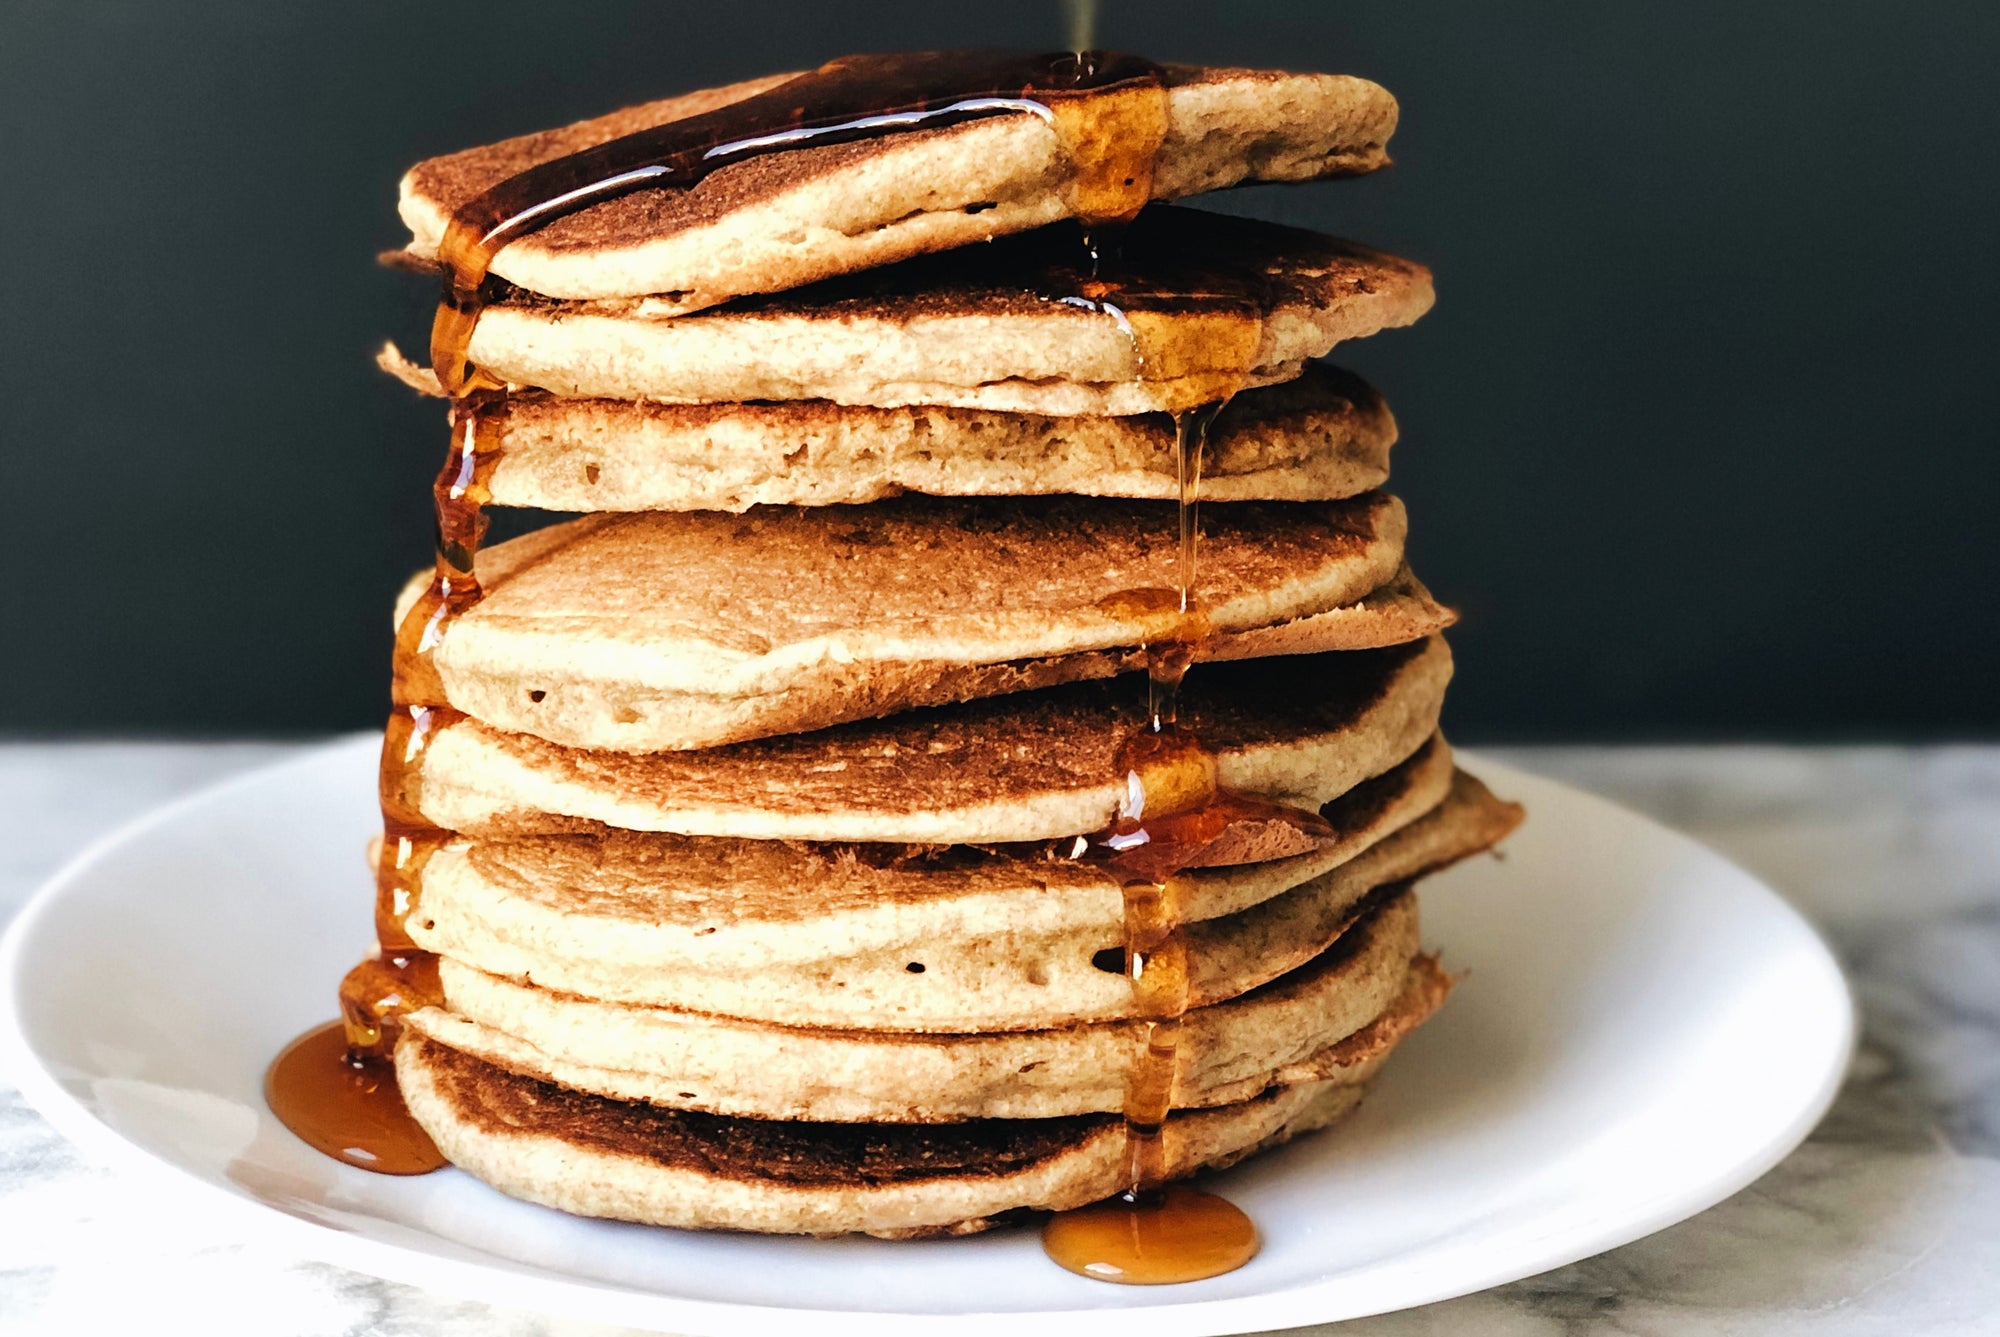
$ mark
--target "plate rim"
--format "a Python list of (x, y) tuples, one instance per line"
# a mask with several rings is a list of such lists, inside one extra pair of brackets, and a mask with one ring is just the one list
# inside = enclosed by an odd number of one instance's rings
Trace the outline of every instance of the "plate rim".
[(304, 747), (300, 752), (212, 781), (131, 817), (90, 841), (40, 884), (0, 935), (0, 1072), (13, 1079), (32, 1108), (93, 1159), (161, 1186), (191, 1187), (218, 1218), (240, 1223), (245, 1241), (276, 1232), (297, 1255), (436, 1293), (562, 1317), (695, 1334), (737, 1334), (810, 1319), (827, 1334), (920, 1334), (945, 1321), (970, 1334), (1031, 1323), (1060, 1327), (1082, 1321), (1097, 1329), (1143, 1324), (1146, 1337), (1222, 1337), (1234, 1333), (1280, 1330), (1407, 1309), (1468, 1295), (1618, 1248), (1687, 1219), (1742, 1191), (1796, 1150), (1826, 1114), (1841, 1089), (1858, 1041), (1858, 1003), (1826, 935), (1768, 883), (1702, 841), (1612, 799), (1468, 749), (1455, 749), (1460, 760), (1502, 789), (1514, 781), (1549, 786), (1686, 844), (1725, 865), (1775, 905), (1817, 947), (1816, 963), (1844, 1004), (1830, 1013), (1836, 1035), (1819, 1082), (1781, 1133), (1723, 1175), (1662, 1199), (1598, 1235), (1570, 1229), (1526, 1266), (1516, 1250), (1401, 1299), (1354, 1308), (1315, 1303), (1345, 1284), (1338, 1276), (1246, 1296), (1131, 1306), (1095, 1306), (1023, 1311), (928, 1312), (814, 1308), (641, 1292), (618, 1284), (429, 1254), (296, 1216), (217, 1184), (127, 1138), (72, 1095), (29, 1040), (17, 1002), (35, 926), (105, 857), (197, 807), (328, 761), (333, 754), (376, 745), (377, 735), (358, 732)]

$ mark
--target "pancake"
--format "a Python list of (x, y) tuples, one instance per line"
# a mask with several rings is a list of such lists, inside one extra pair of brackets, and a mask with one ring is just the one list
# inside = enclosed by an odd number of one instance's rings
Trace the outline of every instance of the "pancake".
[[(443, 969), (446, 1004), (419, 1013), (409, 1024), (445, 1043), (519, 1072), (611, 1098), (725, 1114), (824, 1121), (923, 1122), (986, 1118), (1036, 1118), (1119, 1110), (1130, 1070), (1144, 1049), (1144, 1024), (1127, 1021), (1005, 1032), (950, 1035), (782, 1026), (661, 1009), (610, 1005), (507, 979), (447, 959)], [(1415, 894), (1391, 887), (1327, 949), (1307, 963), (1247, 993), (1190, 1011), (1183, 1021), (1175, 1108), (1234, 1103), (1282, 1081), (1326, 1079), (1318, 1055), (1381, 1016), (1406, 992), (1441, 1001), (1445, 978), (1427, 958), (1418, 958)]]
[[(1145, 1053), (1145, 1025), (1125, 1022), (1007, 1033), (948, 1036), (780, 1027), (643, 1009), (607, 1007), (446, 963), (447, 1004), (415, 1014), (407, 1024), (432, 1039), (514, 1072), (606, 1098), (727, 1115), (832, 1122), (924, 1122), (1053, 1117), (1121, 1111), (1129, 1078)], [(1182, 1021), (1174, 1109), (1236, 1103), (1296, 1081), (1337, 1080), (1351, 1070), (1340, 1046), (1372, 1023), (1413, 1027), (1440, 1004), (1451, 982), (1431, 958), (1418, 955), (1416, 899), (1404, 891), (1368, 913), (1314, 961), (1247, 995), (1191, 1011)]]
[[(911, 496), (855, 507), (592, 516), (547, 527), (479, 554), (482, 600), (453, 621), (431, 658), (450, 705), (496, 727), (572, 746), (632, 753), (703, 747), (1144, 667), (1137, 646), (1172, 631), (1178, 538), (1174, 511), (1166, 504), (1054, 498), (961, 500)], [(1343, 640), (1306, 649), (1349, 648), (1434, 631), (1443, 618), (1395, 597), (1358, 607), (1400, 573), (1405, 525), (1402, 503), (1379, 492), (1336, 503), (1244, 503), (1205, 512), (1197, 599), (1214, 629), (1225, 634), (1274, 627), (1349, 606), (1354, 609), (1318, 628)], [(419, 575), (406, 586), (396, 612), (400, 621), (429, 580)], [(1408, 600), (1430, 603), (1419, 586)]]
[[(740, 294), (771, 291), (1050, 223), (1073, 213), (1064, 188), (1068, 162), (1049, 123), (1025, 113), (851, 144), (778, 153), (722, 169), (691, 189), (642, 191), (562, 218), (498, 251), (492, 272), (526, 290), (574, 300), (671, 293), (674, 311), (692, 310)], [(1168, 126), (1152, 183), (1154, 198), (1170, 199), (1253, 180), (1285, 181), (1369, 171), (1388, 162), (1383, 148), (1396, 123), (1396, 104), (1386, 91), (1360, 78), (1171, 66)], [(450, 213), (480, 192), (535, 164), (667, 122), (701, 114), (775, 87), (795, 76), (780, 74), (636, 106), (572, 125), (428, 160), (405, 174), (399, 206), (414, 256), (433, 257)]]
[[(744, 838), (966, 844), (1048, 840), (1094, 832), (1107, 826), (1129, 792), (1118, 752), (1144, 710), (1129, 682), (1088, 682), (906, 713), (886, 719), (696, 751), (622, 754), (568, 748), (464, 719), (440, 722), (386, 799), (442, 829), (476, 835), (556, 833), (605, 828)], [(1215, 756), (1218, 782), (1227, 788), (1301, 806), (1318, 807), (1413, 754), (1434, 732), (1452, 661), (1441, 637), (1389, 649), (1267, 658), (1199, 666), (1184, 686), (1181, 720)]]
[[(1386, 584), (1354, 603), (1283, 623), (1216, 636), (1199, 646), (1194, 662), (1218, 662), (1283, 655), (1321, 654), (1334, 651), (1365, 650), (1411, 643), (1438, 634), (1456, 622), (1457, 612), (1439, 603), (1406, 565)], [(1126, 650), (1065, 657), (1062, 670), (1074, 680), (1145, 670), (1143, 651)]]
[[(637, 962), (563, 953), (557, 943), (518, 943), (497, 938), (459, 916), (433, 916), (427, 903), (407, 924), (417, 945), (489, 974), (518, 979), (583, 1000), (669, 1009), (800, 1027), (846, 1027), (941, 1034), (1025, 1030), (1135, 1017), (1143, 1006), (1124, 974), (1122, 925), (1096, 926), (1044, 934), (1021, 932), (1003, 920), (974, 923), (963, 933), (904, 948), (770, 964), (752, 973), (696, 963)], [(1189, 952), (1189, 1005), (1200, 1006), (1238, 996), (1304, 963), (1336, 940), (1379, 887), (1417, 877), (1489, 847), (1511, 830), (1519, 814), (1469, 777), (1460, 777), (1451, 796), (1429, 814), (1282, 893), (1226, 914), (1195, 920), (1183, 930)], [(604, 1015), (607, 1029), (623, 1020), (616, 1007)], [(799, 934), (810, 941), (810, 923)]]
[(1433, 303), (1431, 277), (1423, 266), (1365, 247), (1295, 228), (1169, 206), (1154, 206), (1123, 231), (1109, 292), (1092, 278), (1082, 240), (1071, 227), (1058, 227), (852, 275), (679, 318), (648, 297), (570, 303), (513, 292), (485, 309), (470, 342), (470, 359), (501, 379), (565, 396), (686, 403), (813, 400), (881, 407), (924, 404), (1053, 415), (1122, 415), (1193, 408), (1237, 389), (1291, 380), (1338, 343), (1413, 322)]
[[(1125, 1131), (1116, 1115), (929, 1125), (815, 1123), (742, 1119), (609, 1100), (518, 1075), (410, 1031), (397, 1045), (395, 1070), (412, 1114), (451, 1162), (506, 1194), (573, 1213), (685, 1228), (827, 1235), (858, 1232), (893, 1238), (970, 1233), (994, 1227), (1022, 1210), (1061, 1210), (1108, 1198), (1124, 1188)], [(1238, 1104), (1174, 1114), (1162, 1131), (1168, 1179), (1226, 1165), (1337, 1120), (1358, 1105), (1364, 1088), (1352, 1078), (1291, 1085)]]
[[(614, 972), (686, 968), (746, 974), (868, 954), (895, 959), (898, 970), (923, 948), (987, 936), (998, 924), (1029, 938), (1084, 933), (1111, 941), (1125, 929), (1121, 880), (1098, 861), (1070, 859), (1068, 846), (883, 846), (681, 836), (608, 830), (602, 834), (451, 840), (425, 863), (421, 911), (411, 924), (435, 950), (485, 961), (502, 974), (527, 974), (529, 966), (502, 965), (497, 955), (589, 961)], [(1442, 738), (1433, 738), (1411, 758), (1348, 792), (1322, 810), (1333, 835), (1315, 843), (1291, 826), (1235, 824), (1202, 851), (1201, 864), (1183, 875), (1178, 912), (1188, 922), (1236, 913), (1309, 881), (1437, 807), (1453, 786), (1452, 757)]]
[[(499, 458), (490, 482), (493, 504), (563, 511), (712, 510), (738, 512), (763, 504), (819, 506), (870, 502), (906, 491), (940, 495), (1069, 495), (1170, 499), (1177, 495), (1174, 430), (1165, 415), (1069, 418), (923, 405), (894, 408), (845, 407), (822, 401), (685, 404), (566, 398), (525, 390), (513, 396), (493, 435)], [(1360, 377), (1314, 362), (1298, 380), (1237, 396), (1211, 425), (1203, 458), (1200, 497), (1206, 501), (1316, 501), (1354, 496), (1384, 483), (1396, 427), (1385, 403)], [(404, 364), (391, 369), (435, 393), (435, 379)]]

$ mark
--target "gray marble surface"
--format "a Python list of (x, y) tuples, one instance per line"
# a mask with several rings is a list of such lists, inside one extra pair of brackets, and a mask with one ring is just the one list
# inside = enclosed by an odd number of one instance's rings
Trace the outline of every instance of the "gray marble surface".
[[(1834, 1112), (1799, 1151), (1754, 1185), (1703, 1215), (1616, 1251), (1480, 1295), (1342, 1326), (1343, 1337), (1471, 1332), (1524, 1337), (1558, 1334), (2000, 1333), (2000, 748), (1724, 748), (1523, 749), (1508, 759), (1609, 795), (1712, 843), (1783, 890), (1828, 933), (1850, 970), (1864, 1013), (1865, 1040)], [(153, 1188), (92, 1166), (38, 1118), (0, 1076), (0, 1332), (67, 1334), (197, 1330), (215, 1334), (389, 1334), (576, 1335), (609, 1330), (453, 1300), (285, 1255)], [(212, 778), (284, 754), (287, 745), (21, 744), (0, 746), (0, 920), (63, 860), (114, 823)]]

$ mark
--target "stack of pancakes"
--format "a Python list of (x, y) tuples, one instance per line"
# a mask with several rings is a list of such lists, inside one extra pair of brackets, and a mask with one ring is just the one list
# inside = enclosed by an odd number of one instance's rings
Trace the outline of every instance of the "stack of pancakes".
[[(1153, 203), (1119, 242), (1150, 295), (1123, 308), (1063, 291), (1083, 261), (1058, 139), (1043, 119), (1007, 116), (752, 159), (685, 190), (637, 192), (568, 216), (500, 251), (470, 359), (512, 386), (487, 484), (495, 504), (587, 513), (480, 553), (480, 601), (451, 622), (430, 657), (453, 715), (397, 778), (396, 807), (454, 835), (427, 863), (407, 934), (438, 958), (442, 1000), (407, 1017), (395, 1061), (408, 1106), (450, 1160), (509, 1193), (578, 1213), (689, 1227), (906, 1236), (978, 1229), (1013, 1211), (1077, 1207), (1127, 1187), (1127, 1088), (1146, 1056), (1150, 1017), (1128, 966), (1129, 877), (1103, 855), (1102, 833), (1199, 803), (1126, 762), (1148, 720), (1147, 655), (1187, 626), (1176, 499), (1198, 406), (1240, 389), (1208, 426), (1191, 602), (1202, 620), (1175, 727), (1204, 750), (1222, 792), (1320, 814), (1323, 825), (1281, 820), (1240, 804), (1160, 886), (1188, 969), (1163, 1155), (1170, 1178), (1233, 1161), (1349, 1111), (1386, 1054), (1442, 1001), (1450, 981), (1419, 947), (1413, 880), (1502, 838), (1519, 814), (1455, 768), (1436, 724), (1452, 662), (1439, 632), (1451, 619), (1404, 565), (1402, 504), (1380, 491), (1395, 424), (1371, 388), (1318, 359), (1337, 342), (1414, 320), (1432, 301), (1421, 266), (1309, 233)], [(1153, 196), (1366, 171), (1384, 162), (1395, 102), (1362, 79), (1174, 68)], [(464, 201), (533, 163), (763, 91), (762, 79), (422, 163), (404, 180), (402, 211), (422, 260)], [(1251, 332), (1177, 296), (1223, 264), (1260, 277)]]

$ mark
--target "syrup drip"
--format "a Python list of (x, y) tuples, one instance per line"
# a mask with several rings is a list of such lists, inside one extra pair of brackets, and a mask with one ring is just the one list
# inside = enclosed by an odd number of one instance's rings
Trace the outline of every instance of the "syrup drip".
[(1042, 1241), (1049, 1256), (1065, 1268), (1092, 1279), (1134, 1285), (1175, 1284), (1221, 1275), (1246, 1265), (1256, 1254), (1261, 1242), (1254, 1225), (1240, 1209), (1220, 1196), (1180, 1184), (1171, 1184), (1137, 1204), (1121, 1197), (1053, 1216), (1045, 1228)]
[(450, 409), (451, 447), (433, 485), (436, 549), (433, 577), (398, 627), (392, 663), (392, 699), (397, 706), (442, 706), (446, 696), (433, 659), (449, 622), (477, 603), (482, 593), (475, 569), (476, 553), (489, 525), (485, 509), (491, 501), (491, 480), (502, 454), (496, 443), (505, 409), (504, 391), (480, 390), (456, 398)]
[(352, 1055), (343, 1022), (330, 1022), (303, 1034), (286, 1047), (268, 1069), (264, 1089), (267, 1103), (296, 1135), (320, 1152), (350, 1165), (391, 1175), (415, 1175), (441, 1168), (445, 1159), (406, 1109), (393, 1068), (385, 1058)]
[[(339, 997), (351, 1055), (387, 1059), (393, 1050), (401, 1017), (441, 999), (436, 956), (418, 946), (408, 933), (407, 920), (420, 907), (423, 870), (450, 835), (426, 821), (411, 799), (424, 753), (443, 729), (464, 716), (442, 705), (401, 705), (392, 713), (385, 734), (378, 782), (385, 830), (377, 856), (375, 917), (377, 953), (351, 970), (341, 982)], [(415, 609), (405, 624), (415, 621)]]
[(905, 131), (938, 129), (999, 115), (1032, 114), (1050, 123), (1070, 163), (1067, 204), (1086, 227), (1130, 221), (1151, 197), (1154, 164), (1167, 127), (1166, 92), (1160, 67), (1124, 52), (1095, 51), (1036, 54), (966, 51), (841, 58), (748, 99), (700, 115), (656, 126), (530, 168), (472, 199), (454, 214), (438, 246), (446, 277), (431, 341), (432, 366), (448, 395), (500, 383), (470, 364), (468, 353), (492, 260), (505, 245), (567, 214), (641, 189), (690, 188), (720, 168), (768, 153), (853, 142)]
[(347, 1164), (384, 1173), (410, 1176), (443, 1167), (445, 1160), (404, 1105), (391, 1059), (400, 1018), (441, 998), (436, 956), (417, 947), (405, 924), (418, 905), (423, 867), (448, 838), (414, 812), (407, 795), (424, 750), (459, 713), (440, 706), (406, 706), (395, 710), (385, 731), (380, 783), (385, 830), (376, 865), (376, 954), (349, 971), (339, 985), (340, 1020), (306, 1032), (285, 1049), (266, 1072), (265, 1102), (285, 1125), (314, 1148)]
[(1197, 599), (1199, 478), (1207, 429), (1222, 404), (1213, 403), (1175, 415), (1179, 522), (1176, 590), (1139, 589), (1109, 596), (1106, 607), (1156, 618), (1147, 638), (1148, 720), (1122, 744), (1118, 764), (1126, 776), (1126, 792), (1113, 825), (1090, 842), (1089, 855), (1101, 858), (1121, 881), (1124, 904), (1124, 969), (1133, 989), (1134, 1013), (1144, 1028), (1124, 1096), (1125, 1190), (1115, 1198), (1052, 1217), (1042, 1233), (1045, 1251), (1060, 1265), (1085, 1277), (1128, 1284), (1167, 1284), (1202, 1279), (1242, 1267), (1259, 1249), (1258, 1231), (1245, 1213), (1218, 1195), (1166, 1182), (1173, 1172), (1164, 1135), (1179, 1074), (1179, 1039), (1191, 996), (1192, 969), (1184, 926), (1188, 871), (1203, 849), (1239, 821), (1284, 821), (1317, 838), (1332, 832), (1321, 816), (1230, 791), (1218, 783), (1216, 759), (1180, 721), (1180, 687), (1211, 626)]
[(442, 1000), (436, 955), (420, 948), (407, 931), (407, 920), (420, 904), (423, 869), (450, 835), (427, 821), (411, 800), (424, 751), (460, 713), (447, 706), (434, 657), (449, 622), (478, 601), (481, 591), (474, 567), (486, 529), (491, 477), (500, 453), (494, 445), (496, 419), (506, 408), (500, 392), (480, 390), (454, 400), (450, 413), (452, 447), (432, 487), (437, 535), (434, 576), (398, 626), (392, 672), (393, 711), (385, 731), (379, 781), (384, 830), (376, 865), (376, 953), (349, 971), (339, 984), (340, 1023), (308, 1032), (285, 1051), (266, 1074), (266, 1100), (281, 1121), (316, 1148), (352, 1165), (408, 1175), (441, 1167), (445, 1162), (402, 1104), (391, 1059), (402, 1017)]
[(1082, 52), (1090, 48), (1094, 40), (1096, 13), (1096, 0), (1065, 0), (1064, 7), (1068, 17), (1068, 30), (1071, 50)]
[[(1203, 439), (1209, 422), (1249, 380), (1263, 334), (1262, 283), (1255, 277), (1218, 267), (1196, 272), (1190, 279), (1203, 284), (1202, 291), (1166, 291), (1150, 283), (1122, 282), (1102, 272), (1112, 256), (1109, 244), (1087, 231), (1083, 240), (1093, 267), (1070, 278), (1076, 292), (1053, 296), (1054, 301), (1107, 315), (1132, 344), (1137, 378), (1174, 382), (1160, 391), (1173, 395), (1178, 438), (1186, 436), (1188, 415), (1195, 415)], [(1176, 450), (1185, 468), (1187, 442), (1179, 439)], [(1049, 274), (1044, 282), (1071, 276)]]

